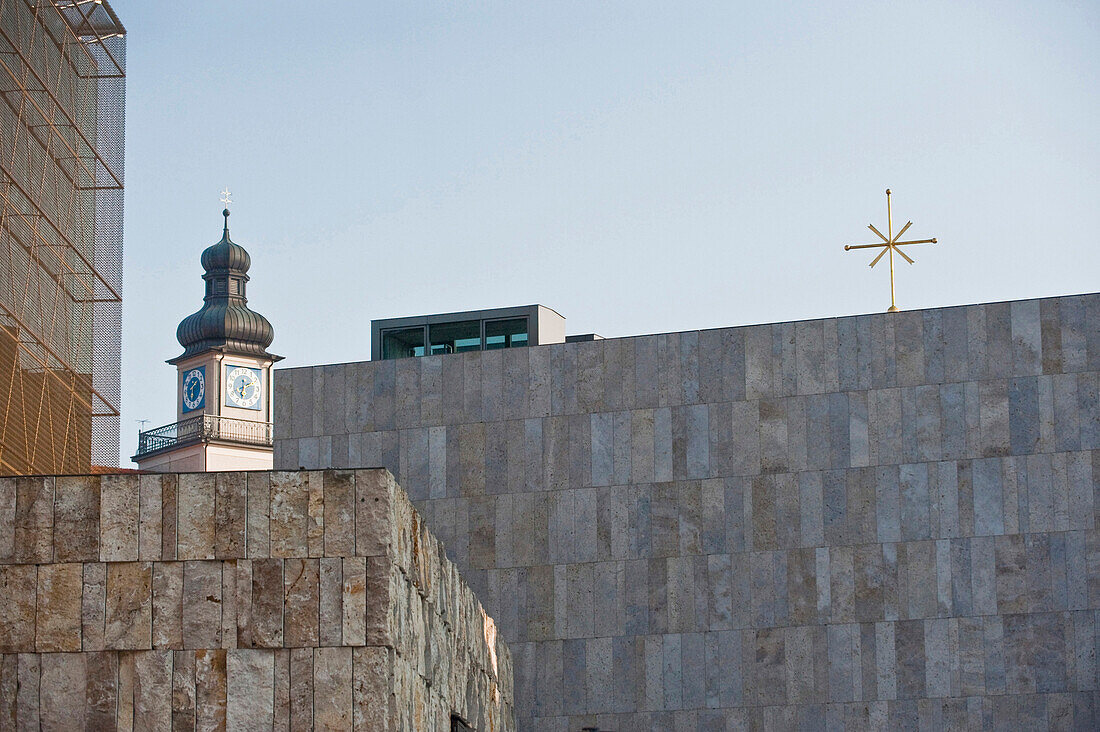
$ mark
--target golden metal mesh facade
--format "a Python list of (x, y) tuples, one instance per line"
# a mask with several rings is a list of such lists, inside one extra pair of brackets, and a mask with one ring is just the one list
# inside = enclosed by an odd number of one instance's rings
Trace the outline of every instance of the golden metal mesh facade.
[(125, 31), (108, 5), (90, 0), (0, 0), (0, 474), (88, 472), (92, 465), (118, 466), (119, 446), (125, 55)]

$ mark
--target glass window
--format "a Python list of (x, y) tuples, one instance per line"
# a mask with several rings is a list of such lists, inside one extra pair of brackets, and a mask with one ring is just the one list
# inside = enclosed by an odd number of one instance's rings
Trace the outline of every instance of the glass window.
[(423, 325), (411, 328), (387, 330), (382, 332), (382, 359), (392, 359), (416, 356), (423, 356), (425, 352), (425, 330)]
[(528, 345), (528, 322), (527, 317), (507, 320), (487, 321), (485, 325), (485, 346), (486, 350), (517, 347)]
[(481, 343), (480, 328), (479, 320), (429, 325), (429, 330), (431, 349), (431, 355), (457, 353), (480, 350)]

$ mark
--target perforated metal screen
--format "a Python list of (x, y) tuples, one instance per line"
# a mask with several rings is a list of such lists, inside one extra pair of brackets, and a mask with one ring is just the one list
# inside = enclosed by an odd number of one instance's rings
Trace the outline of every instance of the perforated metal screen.
[(88, 472), (92, 465), (118, 466), (119, 432), (125, 73), (125, 31), (108, 4), (82, 0), (0, 0), (0, 474)]

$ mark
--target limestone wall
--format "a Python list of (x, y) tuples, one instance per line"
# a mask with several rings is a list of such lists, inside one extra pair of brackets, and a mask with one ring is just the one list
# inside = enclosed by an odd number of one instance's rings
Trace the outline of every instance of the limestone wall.
[(670, 334), (457, 355), (284, 370), (276, 381), (276, 467), (386, 466), (395, 473), (501, 628), (515, 657), (517, 722), (521, 729), (735, 729), (745, 724), (842, 728), (971, 726), (990, 728), (1098, 727), (1096, 619), (1100, 603), (1100, 407), (1100, 295), (1078, 296)]
[(111, 729), (260, 729), (449, 730), (452, 711), (480, 730), (513, 730), (510, 655), (493, 624), (388, 471), (252, 472), (0, 479), (0, 729), (70, 729), (81, 726)]

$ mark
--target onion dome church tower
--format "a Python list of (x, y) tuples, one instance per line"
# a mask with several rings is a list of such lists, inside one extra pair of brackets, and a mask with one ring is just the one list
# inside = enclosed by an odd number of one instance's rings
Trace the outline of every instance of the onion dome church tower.
[(248, 307), (246, 293), (251, 258), (245, 249), (231, 240), (228, 227), (229, 209), (222, 211), (225, 220), (222, 239), (201, 254), (205, 285), (204, 306), (184, 319), (177, 328), (177, 339), (185, 351), (167, 362), (177, 367), (177, 420), (174, 424), (139, 433), (138, 453), (133, 458), (142, 469), (165, 472), (271, 469), (273, 464), (272, 435), (272, 365), (283, 358), (267, 351), (275, 335), (269, 320)]

